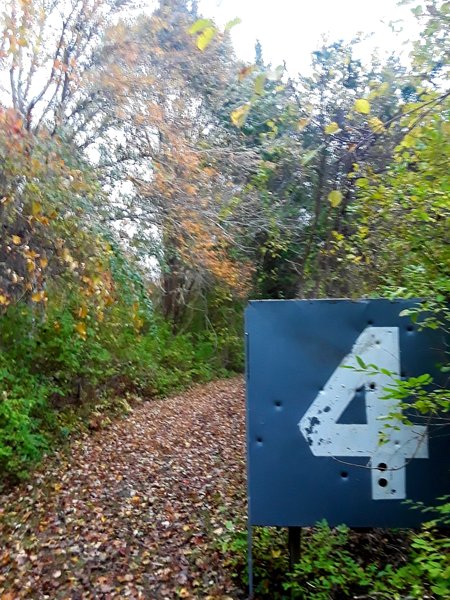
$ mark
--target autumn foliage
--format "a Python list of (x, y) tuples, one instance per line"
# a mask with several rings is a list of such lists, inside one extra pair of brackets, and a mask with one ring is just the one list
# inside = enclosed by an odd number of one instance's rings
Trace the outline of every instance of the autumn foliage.
[(2, 18), (0, 46), (0, 80), (3, 90), (0, 111), (0, 365), (0, 380), (6, 400), (0, 407), (0, 460), (9, 472), (17, 471), (40, 454), (51, 438), (78, 428), (78, 415), (129, 392), (152, 397), (182, 386), (243, 369), (242, 321), (244, 304), (249, 297), (280, 299), (299, 297), (334, 297), (435, 291), (440, 303), (448, 299), (447, 276), (448, 184), (444, 171), (449, 93), (443, 87), (446, 49), (442, 33), (448, 14), (448, 3), (436, 0), (416, 16), (423, 21), (424, 42), (414, 46), (410, 70), (393, 57), (364, 64), (355, 52), (359, 40), (323, 43), (312, 55), (310, 72), (293, 77), (284, 67), (266, 63), (261, 45), (256, 44), (254, 64), (245, 64), (234, 56), (229, 31), (240, 22), (237, 18), (221, 28), (198, 12), (198, 2), (162, 0), (151, 15), (128, 0), (8, 0)]

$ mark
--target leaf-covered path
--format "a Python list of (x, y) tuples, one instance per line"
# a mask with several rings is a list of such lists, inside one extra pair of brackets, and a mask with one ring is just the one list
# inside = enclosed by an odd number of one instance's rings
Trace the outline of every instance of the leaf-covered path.
[(233, 583), (217, 544), (227, 519), (245, 513), (245, 479), (244, 446), (245, 413), (242, 379), (209, 383), (172, 398), (139, 404), (129, 416), (116, 421), (109, 427), (74, 443), (69, 451), (45, 462), (41, 470), (27, 483), (0, 497), (0, 600), (12, 600), (18, 598), (84, 599), (135, 598), (155, 599), (190, 598), (240, 598), (243, 594)]

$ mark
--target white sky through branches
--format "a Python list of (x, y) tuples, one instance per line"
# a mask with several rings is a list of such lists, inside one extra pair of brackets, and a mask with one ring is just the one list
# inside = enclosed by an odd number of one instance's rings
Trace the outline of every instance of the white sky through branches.
[[(212, 18), (221, 26), (238, 16), (243, 22), (232, 30), (233, 43), (238, 57), (253, 63), (255, 42), (258, 38), (262, 44), (265, 61), (276, 65), (286, 60), (289, 72), (293, 75), (300, 71), (304, 72), (310, 62), (310, 54), (319, 46), (322, 35), (327, 33), (329, 41), (335, 41), (340, 39), (349, 40), (361, 31), (365, 36), (373, 33), (370, 39), (360, 45), (359, 52), (361, 58), (368, 60), (373, 50), (377, 47), (383, 52), (394, 53), (405, 60), (409, 49), (404, 44), (405, 40), (417, 37), (418, 28), (409, 8), (397, 6), (396, 0), (200, 0), (199, 9), (204, 16)], [(389, 28), (388, 22), (402, 20), (404, 24), (397, 24), (397, 29), (403, 27), (403, 31), (396, 33)]]

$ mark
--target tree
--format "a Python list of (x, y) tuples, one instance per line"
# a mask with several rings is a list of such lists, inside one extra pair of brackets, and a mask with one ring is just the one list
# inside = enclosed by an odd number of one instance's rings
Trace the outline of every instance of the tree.
[[(283, 77), (283, 68), (273, 69), (268, 65), (263, 68), (245, 67), (241, 70), (243, 81), (240, 88), (232, 89), (228, 110), (241, 133), (238, 143), (254, 152), (256, 158), (242, 191), (242, 202), (236, 204), (234, 215), (239, 222), (245, 214), (248, 222), (246, 245), (254, 248), (253, 259), (257, 266), (257, 285), (263, 297), (328, 296), (342, 296), (354, 293), (352, 281), (344, 272), (346, 267), (336, 260), (331, 250), (334, 235), (342, 236), (352, 230), (351, 210), (356, 190), (365, 180), (358, 174), (364, 171), (366, 165), (379, 172), (389, 163), (394, 148), (401, 136), (396, 119), (400, 107), (399, 96), (406, 77), (403, 69), (393, 58), (382, 64), (375, 59), (369, 71), (353, 57), (355, 40), (348, 45), (341, 42), (323, 45), (313, 56), (313, 74), (295, 79)], [(390, 138), (382, 138), (386, 123), (392, 122)]]
[[(98, 184), (86, 164), (72, 155), (69, 148), (52, 139), (50, 135), (41, 134), (39, 138), (27, 131), (20, 116), (12, 109), (0, 109), (0, 221), (2, 225), (2, 242), (0, 246), (0, 308), (3, 312), (8, 305), (24, 301), (44, 306), (48, 298), (49, 287), (63, 283), (69, 289), (74, 285), (81, 289), (86, 299), (90, 297), (99, 305), (111, 291), (101, 275), (105, 267), (105, 245), (96, 234), (96, 205), (102, 197)], [(85, 219), (88, 214), (91, 222)]]
[(113, 57), (114, 66), (105, 61), (104, 74), (112, 73), (113, 85), (120, 85), (125, 97), (119, 108), (121, 122), (115, 142), (102, 146), (100, 164), (112, 184), (126, 180), (131, 184), (129, 197), (120, 197), (117, 207), (118, 214), (136, 227), (132, 244), (142, 249), (159, 244), (159, 256), (164, 314), (178, 327), (181, 323), (189, 306), (195, 310), (195, 300), (217, 281), (238, 293), (245, 288), (246, 268), (238, 267), (230, 252), (232, 245), (230, 232), (224, 228), (220, 216), (224, 203), (232, 194), (232, 183), (218, 167), (227, 153), (217, 152), (222, 128), (216, 117), (217, 108), (223, 100), (233, 61), (228, 35), (217, 34), (204, 53), (200, 52), (188, 30), (194, 21), (194, 15), (184, 2), (164, 2), (150, 18), (142, 15), (129, 27), (122, 22), (110, 30), (103, 52), (106, 57)]
[(126, 0), (70, 0), (62, 2), (55, 0), (7, 0), (0, 22), (2, 33), (0, 44), (0, 71), (3, 93), (8, 102), (23, 119), (26, 130), (35, 133), (46, 128), (52, 135), (64, 133), (79, 146), (86, 147), (108, 126), (111, 117), (110, 100), (97, 76), (97, 70), (99, 58), (98, 49), (108, 23), (130, 3)]

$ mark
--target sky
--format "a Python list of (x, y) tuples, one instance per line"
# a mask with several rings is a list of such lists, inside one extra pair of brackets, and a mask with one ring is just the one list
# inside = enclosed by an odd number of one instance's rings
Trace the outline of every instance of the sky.
[[(311, 52), (318, 47), (322, 34), (328, 34), (331, 41), (339, 39), (349, 40), (359, 32), (366, 34), (374, 34), (371, 39), (360, 45), (359, 53), (361, 58), (368, 60), (371, 53), (376, 46), (383, 52), (394, 52), (407, 60), (408, 47), (403, 42), (412, 37), (416, 37), (417, 31), (414, 18), (407, 7), (398, 7), (396, 0), (200, 0), (199, 5), (200, 11), (204, 16), (212, 18), (223, 27), (225, 23), (239, 16), (243, 22), (232, 30), (233, 43), (238, 57), (250, 62), (254, 61), (254, 46), (257, 38), (262, 43), (264, 59), (276, 66), (286, 60), (289, 72), (293, 75), (300, 71), (305, 72), (309, 65)], [(403, 19), (403, 32), (393, 33), (388, 26), (389, 21), (394, 21)]]

